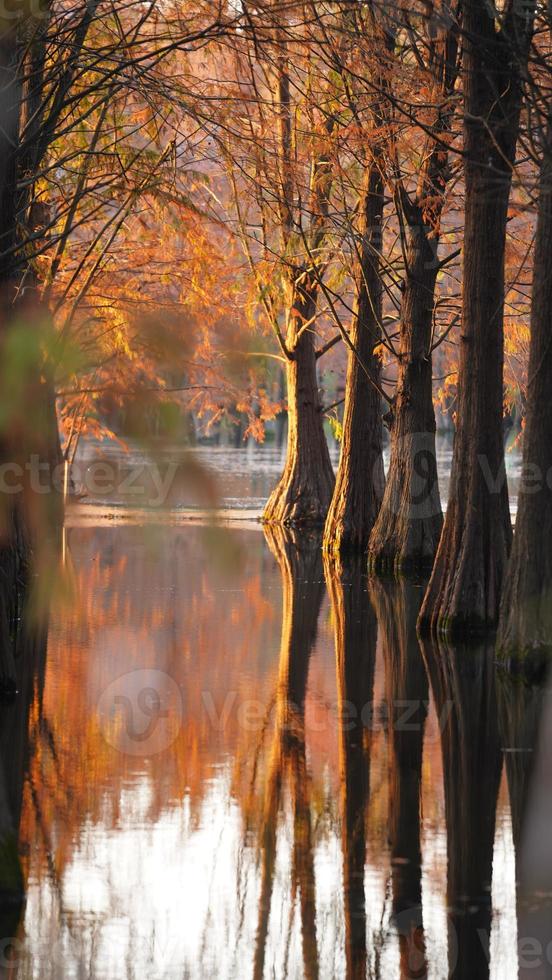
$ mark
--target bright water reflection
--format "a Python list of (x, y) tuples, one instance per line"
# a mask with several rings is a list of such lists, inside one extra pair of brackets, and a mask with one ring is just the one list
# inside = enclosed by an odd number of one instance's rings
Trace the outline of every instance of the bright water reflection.
[[(518, 956), (516, 864), (543, 692), (495, 672), (492, 647), (470, 651), (418, 646), (414, 628), (421, 587), (366, 582), (360, 567), (323, 566), (317, 540), (244, 529), (227, 531), (221, 544), (200, 528), (111, 528), (70, 529), (66, 549), (74, 598), (53, 606), (46, 643), (19, 650), (20, 695), (1, 709), (3, 877), (0, 896), (3, 936), (16, 936), (4, 974), (19, 978), (298, 978), (516, 977)], [(9, 828), (15, 831), (26, 906), (16, 906), (17, 874), (9, 866)]]
[[(225, 510), (241, 510), (259, 513), (281, 474), (285, 458), (285, 449), (252, 443), (239, 449), (204, 447), (176, 452), (169, 447), (157, 453), (159, 474), (157, 483), (151, 479), (151, 454), (124, 451), (114, 444), (83, 443), (76, 460), (77, 482), (86, 484), (85, 499), (89, 502), (104, 502), (116, 505), (136, 505), (146, 502), (155, 507), (164, 506), (177, 509), (208, 507), (211, 492)], [(452, 436), (440, 434), (436, 446), (439, 484), (443, 506), (447, 503), (452, 455)], [(521, 467), (521, 455), (515, 446), (506, 452), (506, 468), (512, 513), (516, 513)], [(105, 461), (115, 469), (110, 480), (101, 470), (98, 474), (99, 480), (94, 480), (94, 467)], [(335, 469), (338, 461), (338, 445), (334, 443), (330, 450)], [(486, 478), (494, 485), (497, 475), (485, 469)], [(384, 450), (384, 463), (386, 470), (389, 462), (389, 447)], [(171, 477), (170, 466), (175, 469)]]

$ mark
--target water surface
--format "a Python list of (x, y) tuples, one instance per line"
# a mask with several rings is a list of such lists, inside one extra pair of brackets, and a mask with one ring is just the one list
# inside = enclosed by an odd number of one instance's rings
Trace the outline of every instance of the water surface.
[[(265, 533), (259, 528), (174, 527), (158, 526), (71, 527), (64, 538), (64, 586), (52, 600), (47, 635), (18, 649), (19, 695), (0, 707), (0, 809), (4, 839), (14, 832), (25, 905), (18, 907), (6, 872), (0, 891), (5, 976), (21, 978), (102, 978), (336, 978), (485, 977), (511, 980), (525, 964), (524, 939), (543, 940), (549, 913), (549, 887), (532, 896), (516, 885), (536, 752), (549, 698), (540, 684), (511, 678), (495, 665), (492, 645), (471, 649), (420, 647), (414, 631), (422, 584), (367, 581), (362, 566), (324, 566), (316, 537)], [(545, 947), (541, 945), (540, 974), (548, 977)]]

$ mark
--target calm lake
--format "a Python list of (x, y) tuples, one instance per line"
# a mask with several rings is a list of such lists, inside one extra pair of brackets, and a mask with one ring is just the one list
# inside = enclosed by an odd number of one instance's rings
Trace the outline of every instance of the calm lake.
[[(279, 457), (269, 450), (199, 450), (193, 491), (171, 488), (166, 502), (173, 507), (208, 505), (214, 479), (219, 502), (251, 519), (222, 526), (175, 521), (174, 515), (119, 517), (105, 505), (129, 504), (128, 487), (98, 494), (86, 520), (82, 502), (68, 518), (62, 553), (63, 577), (51, 604), (46, 638), (18, 654), (18, 697), (0, 707), (0, 815), (15, 830), (25, 901), (21, 907), (0, 889), (3, 944), (0, 977), (105, 980), (209, 978), (482, 978), (549, 977), (552, 969), (551, 753), (550, 699), (542, 678), (512, 677), (495, 663), (492, 643), (471, 649), (419, 645), (414, 631), (422, 584), (367, 581), (362, 566), (324, 566), (316, 536), (264, 532), (252, 519), (278, 475)], [(520, 462), (512, 456), (507, 467), (514, 477)]]

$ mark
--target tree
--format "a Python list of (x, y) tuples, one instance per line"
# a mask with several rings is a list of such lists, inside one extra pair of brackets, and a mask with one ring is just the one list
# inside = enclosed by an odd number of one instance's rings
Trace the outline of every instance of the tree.
[(537, 223), (534, 258), (531, 316), (531, 334), (528, 369), (526, 417), (523, 438), (522, 482), (518, 501), (513, 548), (505, 580), (500, 612), (498, 646), (503, 656), (518, 657), (552, 648), (552, 612), (551, 608), (552, 572), (552, 488), (549, 481), (552, 474), (552, 408), (550, 401), (552, 378), (552, 353), (550, 339), (552, 316), (552, 278), (550, 274), (550, 244), (552, 233), (552, 116), (550, 112), (550, 94), (545, 92), (544, 110), (540, 99), (542, 140)]
[[(382, 260), (386, 151), (389, 137), (382, 92), (370, 98), (366, 111), (362, 112), (362, 102), (353, 105), (352, 114), (356, 126), (369, 146), (368, 153), (363, 148), (358, 154), (364, 172), (359, 204), (361, 218), (358, 230), (352, 231), (358, 238), (354, 308), (350, 330), (346, 331), (339, 318), (338, 326), (349, 348), (340, 457), (335, 487), (325, 526), (323, 546), (326, 551), (336, 554), (347, 551), (364, 553), (381, 504), (385, 483), (382, 451), (381, 388), (380, 382), (381, 360), (378, 349), (381, 342), (383, 283)], [(387, 63), (389, 50), (393, 43), (392, 35), (369, 8), (367, 17), (351, 24), (351, 37), (369, 37), (369, 42), (362, 47), (361, 63), (380, 90), (385, 88), (384, 75), (390, 69)], [(351, 68), (352, 79), (344, 87), (350, 102), (355, 98), (355, 63)], [(347, 73), (342, 60), (337, 57), (339, 73)]]
[(435, 297), (438, 273), (443, 267), (438, 258), (442, 214), (450, 171), (448, 144), (452, 137), (455, 108), (454, 91), (457, 75), (459, 4), (435, 24), (423, 16), (417, 32), (409, 19), (410, 44), (414, 50), (417, 73), (409, 82), (409, 91), (418, 79), (433, 102), (429, 119), (424, 121), (425, 138), (418, 132), (415, 139), (424, 141), (416, 190), (409, 193), (395, 152), (395, 197), (405, 258), (400, 313), (400, 343), (396, 389), (386, 418), (391, 437), (389, 470), (381, 509), (370, 538), (369, 557), (371, 565), (379, 569), (433, 564), (442, 528), (442, 514), (437, 473), (433, 397), (432, 352), (442, 338), (435, 338)]
[[(3, 390), (1, 443), (3, 458), (24, 473), (24, 494), (8, 497), (7, 514), (2, 515), (8, 538), (19, 547), (31, 537), (35, 543), (41, 539), (38, 531), (48, 509), (60, 520), (59, 468), (61, 453), (56, 414), (56, 384), (70, 360), (75, 374), (75, 347), (67, 344), (68, 334), (125, 221), (136, 208), (136, 199), (151, 187), (157, 164), (167, 160), (166, 147), (148, 158), (147, 127), (135, 119), (124, 124), (116, 114), (122, 106), (140, 110), (150, 97), (149, 87), (157, 83), (159, 66), (175, 51), (197, 47), (234, 25), (235, 16), (223, 17), (219, 8), (201, 5), (186, 19), (175, 8), (158, 17), (154, 7), (108, 1), (78, 4), (68, 11), (66, 5), (46, 2), (30, 12), (22, 7), (0, 23), (0, 51), (6, 108), (1, 130), (0, 198), (2, 203), (0, 226), (0, 272)], [(36, 494), (26, 476), (30, 457), (37, 456), (48, 475), (51, 494)], [(87, 229), (94, 230), (70, 274), (63, 262)], [(54, 290), (67, 273), (62, 289), (70, 307), (60, 331), (55, 315), (63, 304)], [(87, 353), (85, 341), (79, 351), (81, 367)], [(137, 161), (150, 163), (137, 175)]]
[(420, 615), (420, 628), (458, 634), (491, 627), (497, 624), (501, 587), (512, 538), (502, 433), (503, 367), (504, 253), (509, 196), (520, 121), (522, 77), (527, 64), (534, 12), (531, 5), (508, 2), (499, 14), (477, 0), (467, 0), (463, 6), (463, 41), (465, 225), (463, 257), (463, 301), (457, 422), (448, 506), (435, 563)]
[(243, 246), (261, 309), (276, 340), (286, 373), (288, 438), (285, 468), (265, 507), (262, 520), (267, 524), (323, 526), (335, 482), (323, 425), (323, 412), (318, 388), (317, 361), (328, 348), (323, 344), (317, 347), (319, 284), (327, 265), (326, 240), (329, 200), (332, 183), (332, 144), (336, 122), (324, 77), (313, 64), (312, 46), (301, 16), (297, 23), (276, 8), (259, 11), (249, 7), (249, 16), (256, 14), (251, 39), (235, 45), (232, 69), (235, 77), (235, 102), (240, 111), (231, 129), (221, 122), (216, 137), (227, 168), (233, 199), (233, 228)]

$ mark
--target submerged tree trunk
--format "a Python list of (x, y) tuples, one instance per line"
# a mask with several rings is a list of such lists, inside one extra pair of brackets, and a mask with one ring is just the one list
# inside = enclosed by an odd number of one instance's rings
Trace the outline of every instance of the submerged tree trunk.
[(449, 967), (447, 975), (456, 980), (483, 980), (489, 976), (489, 949), (492, 915), (491, 888), (496, 809), (501, 771), (501, 759), (492, 647), (453, 649), (441, 643), (429, 646), (426, 642), (424, 652), (440, 727), (442, 751), (447, 842), (447, 911), (449, 931)]
[(288, 436), (286, 462), (281, 479), (268, 500), (263, 515), (263, 521), (268, 524), (319, 527), (323, 526), (331, 499), (334, 485), (334, 476), (323, 424), (322, 408), (319, 396), (314, 332), (312, 322), (316, 312), (317, 289), (315, 284), (304, 282), (299, 286), (295, 284), (289, 315), (286, 343), (289, 353), (286, 366), (288, 410)]
[[(427, 977), (427, 970), (422, 905), (422, 860), (420, 839), (422, 806), (421, 789), (423, 744), (428, 698), (428, 678), (416, 634), (416, 621), (421, 600), (421, 590), (405, 580), (399, 583), (375, 581), (374, 597), (378, 619), (383, 635), (389, 754), (389, 835), (392, 862), (393, 922), (399, 938), (401, 980)], [(408, 722), (404, 720), (408, 711)]]
[(356, 556), (344, 565), (329, 558), (325, 558), (325, 575), (331, 602), (334, 628), (339, 720), (339, 752), (342, 818), (341, 831), (343, 862), (346, 974), (347, 980), (365, 980), (367, 965), (366, 924), (366, 903), (364, 881), (366, 854), (366, 825), (370, 778), (370, 734), (366, 731), (367, 719), (371, 719), (377, 638), (377, 622), (366, 588), (360, 557)]
[(401, 183), (397, 189), (397, 202), (407, 227), (405, 275), (400, 315), (400, 345), (396, 393), (388, 416), (391, 436), (390, 461), (384, 497), (378, 518), (370, 539), (369, 552), (371, 567), (382, 570), (431, 566), (437, 550), (443, 522), (437, 471), (435, 441), (436, 428), (432, 386), (432, 351), (435, 293), (439, 265), (437, 256), (440, 237), (440, 228), (449, 168), (448, 155), (443, 144), (451, 130), (453, 111), (450, 97), (454, 90), (457, 73), (458, 25), (445, 26), (440, 36), (429, 45), (428, 63), (435, 85), (436, 117), (429, 134), (414, 201)]
[(382, 450), (381, 396), (371, 380), (379, 382), (381, 362), (375, 350), (381, 338), (382, 286), (380, 271), (384, 187), (379, 158), (377, 154), (369, 169), (363, 205), (362, 240), (360, 267), (358, 275), (356, 307), (350, 334), (354, 350), (349, 351), (341, 452), (333, 497), (325, 526), (323, 546), (326, 551), (336, 554), (349, 551), (364, 552), (381, 504), (385, 483)]
[(552, 276), (550, 270), (550, 244), (552, 240), (552, 120), (548, 128), (541, 170), (539, 203), (533, 273), (530, 352), (528, 370), (526, 422), (523, 437), (522, 483), (520, 489), (513, 547), (502, 599), (498, 643), (503, 656), (523, 656), (533, 651), (552, 649), (552, 321)]
[(411, 228), (404, 293), (401, 310), (401, 333), (397, 390), (390, 414), (391, 445), (389, 470), (381, 509), (370, 538), (369, 553), (371, 567), (384, 570), (396, 567), (405, 568), (431, 564), (437, 549), (443, 522), (438, 481), (435, 445), (435, 417), (432, 392), (432, 361), (430, 351), (437, 266), (435, 255), (423, 226), (420, 210), (420, 224)]
[(527, 56), (530, 13), (528, 6), (508, 5), (503, 26), (498, 29), (489, 6), (473, 0), (464, 3), (464, 128), (465, 226), (463, 256), (463, 307), (458, 384), (458, 413), (448, 506), (434, 568), (420, 616), (420, 628), (452, 633), (469, 633), (497, 625), (501, 587), (512, 538), (502, 432), (503, 400), (503, 347), (504, 259), (507, 213), (520, 116), (520, 73)]

